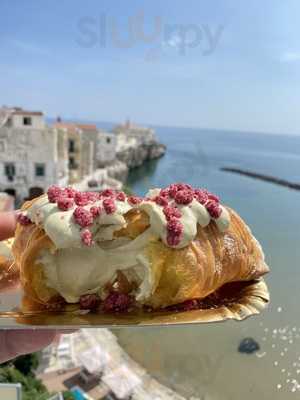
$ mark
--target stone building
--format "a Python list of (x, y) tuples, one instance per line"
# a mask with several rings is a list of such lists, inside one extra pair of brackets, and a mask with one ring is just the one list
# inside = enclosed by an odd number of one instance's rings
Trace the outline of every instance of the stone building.
[(102, 168), (112, 163), (116, 158), (116, 151), (117, 139), (115, 135), (111, 133), (106, 132), (97, 128), (96, 125), (84, 124), (77, 124), (77, 127), (80, 128), (84, 135), (85, 139), (93, 142), (94, 146), (94, 168)]
[(152, 143), (156, 141), (155, 133), (152, 128), (140, 126), (131, 122), (129, 119), (124, 124), (120, 124), (115, 126), (112, 131), (116, 134), (119, 146), (117, 147), (125, 146), (129, 143), (135, 141), (137, 146), (146, 144), (147, 145)]
[(54, 183), (62, 185), (66, 185), (68, 181), (68, 170), (63, 151), (57, 151), (60, 143), (62, 147), (65, 139), (63, 134), (59, 134), (54, 130), (46, 126), (43, 113), (39, 111), (30, 111), (19, 108), (8, 108), (4, 107), (0, 109), (0, 190), (15, 196), (17, 203), (25, 198), (32, 198), (44, 192), (50, 185)]
[(53, 129), (59, 134), (65, 134), (67, 139), (66, 143), (63, 144), (63, 148), (65, 149), (68, 162), (69, 178), (69, 183), (72, 184), (81, 180), (87, 175), (91, 174), (93, 170), (94, 166), (93, 156), (94, 152), (94, 145), (92, 141), (86, 139), (84, 135), (82, 130), (76, 124), (72, 123), (65, 123), (60, 121), (53, 124)]
[(114, 134), (108, 133), (97, 128), (96, 125), (90, 124), (64, 123), (60, 120), (53, 125), (53, 127), (58, 130), (62, 130), (66, 132), (68, 136), (68, 144), (69, 162), (70, 176), (74, 176), (73, 182), (77, 181), (87, 175), (91, 174), (92, 170), (105, 167), (115, 161), (116, 157), (116, 144), (117, 140)]

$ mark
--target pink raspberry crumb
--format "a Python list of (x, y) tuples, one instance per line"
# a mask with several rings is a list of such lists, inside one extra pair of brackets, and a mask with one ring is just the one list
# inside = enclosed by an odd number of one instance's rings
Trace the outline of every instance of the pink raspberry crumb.
[(208, 194), (208, 199), (211, 200), (215, 201), (215, 202), (219, 203), (220, 200), (219, 197), (211, 193)]
[(73, 188), (72, 187), (68, 187), (64, 189), (64, 193), (65, 193), (67, 197), (72, 198), (74, 198), (76, 193), (78, 192)]
[(202, 204), (202, 205), (206, 203), (208, 200), (208, 194), (203, 190), (198, 189), (194, 190), (194, 196), (198, 202)]
[(176, 184), (171, 184), (173, 185), (170, 185), (168, 189), (169, 193), (169, 196), (172, 198), (174, 198), (178, 190), (178, 188)]
[(82, 227), (86, 227), (92, 225), (93, 221), (93, 216), (91, 212), (87, 210), (82, 207), (77, 207), (74, 211), (73, 216), (74, 218), (76, 223)]
[(49, 187), (47, 193), (49, 202), (51, 203), (55, 203), (56, 202), (58, 197), (61, 195), (62, 191), (63, 190), (59, 187), (55, 185), (53, 185)]
[(85, 229), (81, 231), (81, 239), (83, 243), (87, 246), (91, 246), (95, 243), (94, 242), (92, 238), (92, 234), (90, 230), (86, 229)]
[(89, 199), (87, 193), (85, 192), (77, 192), (74, 198), (76, 205), (80, 206), (84, 206), (88, 204), (89, 203)]
[(175, 218), (172, 218), (168, 221), (167, 226), (167, 231), (173, 233), (171, 234), (181, 235), (183, 231), (183, 226), (181, 222), (179, 220)]
[(115, 191), (112, 189), (106, 189), (101, 192), (100, 193), (101, 197), (111, 197), (115, 196)]
[(115, 212), (116, 210), (116, 205), (113, 199), (111, 198), (105, 198), (103, 201), (103, 205), (104, 209), (107, 214), (111, 214)]
[(184, 190), (180, 190), (175, 194), (175, 198), (174, 198), (177, 204), (181, 204), (186, 205), (190, 204), (193, 200), (193, 192), (190, 190), (186, 189)]
[(19, 213), (17, 216), (17, 222), (24, 226), (31, 224), (31, 220), (25, 215), (23, 213)]
[(128, 199), (128, 203), (131, 205), (136, 205), (141, 203), (142, 201), (142, 199), (140, 197), (136, 196), (129, 196)]
[(155, 203), (161, 206), (167, 206), (168, 204), (168, 199), (165, 197), (161, 195), (157, 196), (154, 199)]
[(182, 214), (180, 210), (178, 208), (170, 206), (165, 206), (167, 207), (164, 207), (163, 211), (165, 215), (167, 220), (169, 220), (174, 217), (177, 218), (181, 218)]
[(114, 292), (111, 292), (106, 298), (103, 303), (103, 310), (106, 312), (127, 312), (129, 308), (133, 305), (134, 300), (133, 296), (126, 294)]
[(219, 218), (222, 212), (222, 210), (219, 204), (215, 201), (212, 200), (207, 202), (205, 206), (211, 217), (215, 219)]
[(100, 304), (100, 297), (96, 294), (88, 294), (80, 296), (79, 304), (80, 302), (80, 309), (85, 310), (91, 310), (97, 308)]
[(88, 201), (93, 203), (94, 202), (98, 200), (99, 199), (98, 197), (98, 193), (94, 192), (86, 192), (86, 195), (88, 199)]
[(161, 189), (159, 195), (163, 197), (168, 197), (169, 195), (169, 188), (164, 188), (166, 189)]
[(182, 183), (177, 183), (176, 185), (178, 190), (193, 190), (192, 186), (188, 184)]
[(126, 199), (126, 194), (123, 192), (119, 192), (116, 197), (117, 200), (120, 201), (124, 202)]
[(66, 211), (72, 208), (74, 204), (74, 200), (71, 198), (66, 197), (62, 195), (57, 199), (57, 205), (60, 210), (65, 211)]
[(177, 246), (180, 242), (180, 235), (174, 234), (173, 234), (169, 232), (167, 236), (167, 244), (170, 246)]
[(96, 218), (101, 215), (101, 207), (97, 206), (92, 206), (90, 209), (90, 213), (92, 214), (93, 218)]

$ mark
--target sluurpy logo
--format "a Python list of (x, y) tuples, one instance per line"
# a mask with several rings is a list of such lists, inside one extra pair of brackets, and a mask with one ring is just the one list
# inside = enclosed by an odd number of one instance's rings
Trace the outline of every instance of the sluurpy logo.
[(125, 26), (113, 16), (101, 12), (98, 17), (92, 16), (83, 16), (77, 22), (77, 27), (76, 43), (80, 46), (88, 49), (95, 47), (104, 48), (110, 46), (120, 49), (129, 49), (138, 45), (142, 45), (146, 46), (145, 59), (150, 60), (164, 52), (168, 49), (172, 49), (182, 56), (186, 55), (188, 51), (198, 48), (203, 56), (207, 56), (213, 53), (216, 49), (219, 43), (224, 30), (224, 25), (220, 24), (215, 26), (203, 23), (195, 24), (173, 24), (165, 22), (161, 16), (154, 16), (151, 25), (148, 18), (146, 23), (145, 12), (142, 10), (128, 17)]

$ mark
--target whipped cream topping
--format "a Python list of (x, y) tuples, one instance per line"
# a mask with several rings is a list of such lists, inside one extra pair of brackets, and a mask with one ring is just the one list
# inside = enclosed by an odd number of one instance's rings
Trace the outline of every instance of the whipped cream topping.
[[(41, 226), (58, 249), (82, 247), (86, 244), (90, 246), (96, 242), (113, 239), (114, 232), (126, 226), (125, 213), (134, 208), (143, 211), (149, 215), (151, 232), (159, 238), (168, 246), (176, 248), (182, 248), (188, 245), (195, 237), (197, 233), (197, 224), (205, 228), (213, 219), (221, 232), (228, 228), (230, 221), (230, 217), (226, 208), (219, 204), (217, 197), (204, 190), (192, 189), (189, 185), (179, 184), (177, 190), (175, 184), (166, 189), (151, 189), (144, 199), (132, 196), (119, 196), (113, 190), (106, 196), (94, 194), (84, 206), (78, 206), (72, 199), (68, 198), (71, 202), (68, 209), (61, 209), (58, 197), (57, 202), (50, 202), (47, 195), (40, 197), (22, 214), (32, 222)], [(91, 234), (89, 243), (84, 243), (82, 232), (88, 230)], [(101, 210), (98, 215), (92, 212), (95, 208)], [(83, 209), (83, 216), (76, 211)], [(110, 202), (111, 207), (106, 206)], [(118, 201), (118, 197), (123, 199)]]
[[(63, 211), (59, 209), (56, 203), (50, 203), (46, 194), (35, 201), (24, 213), (34, 224), (41, 226), (57, 248), (61, 249), (66, 248), (82, 247), (81, 233), (82, 228), (74, 219), (73, 215), (76, 205), (67, 211)], [(94, 236), (95, 240), (112, 240), (114, 232), (124, 227), (126, 222), (124, 216), (132, 207), (126, 202), (116, 201), (116, 211), (110, 215), (104, 212), (95, 219), (89, 228)], [(99, 200), (82, 208), (90, 210), (92, 206), (102, 206), (104, 200)]]

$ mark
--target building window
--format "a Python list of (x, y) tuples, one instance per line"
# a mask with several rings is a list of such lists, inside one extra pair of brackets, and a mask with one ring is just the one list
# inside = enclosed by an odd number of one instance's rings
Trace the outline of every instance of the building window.
[(73, 139), (69, 139), (68, 144), (70, 145), (68, 146), (69, 152), (75, 152), (75, 141)]
[(111, 143), (111, 138), (109, 137), (106, 138), (106, 143), (109, 144)]
[(38, 177), (44, 177), (45, 175), (45, 164), (40, 163), (36, 163), (38, 164), (35, 164), (35, 176)]
[(74, 157), (69, 157), (69, 169), (76, 169), (77, 167)]
[(6, 125), (7, 127), (11, 127), (12, 125), (12, 119), (10, 116), (7, 120)]
[(15, 164), (13, 163), (5, 163), (5, 174), (7, 178), (9, 181), (13, 181), (15, 176)]
[(30, 117), (23, 117), (23, 125), (27, 126), (31, 126), (32, 124), (32, 118)]

